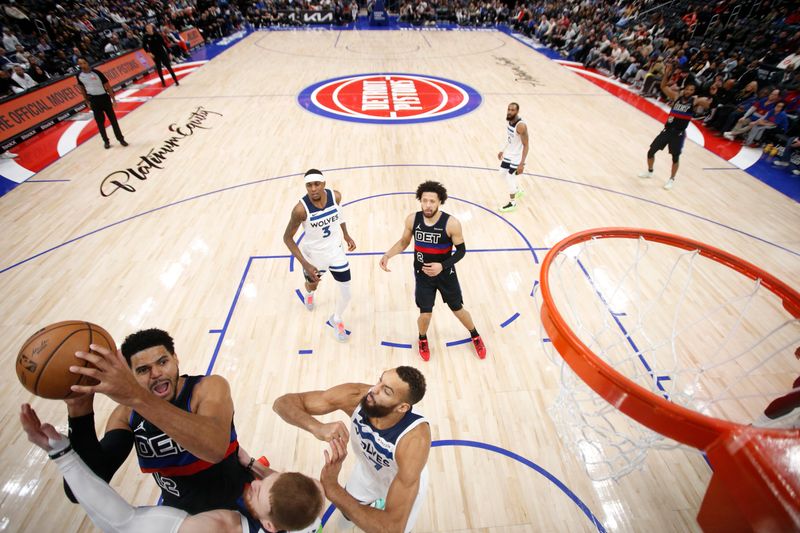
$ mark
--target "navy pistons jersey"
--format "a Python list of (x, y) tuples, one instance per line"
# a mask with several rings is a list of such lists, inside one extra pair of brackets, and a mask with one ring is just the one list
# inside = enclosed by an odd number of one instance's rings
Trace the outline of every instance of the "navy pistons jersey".
[[(242, 493), (244, 485), (252, 480), (251, 476), (238, 461), (237, 452), (239, 447), (233, 420), (230, 429), (230, 443), (223, 460), (216, 465), (200, 459), (183, 448), (157, 427), (146, 420), (136, 412), (132, 411), (129, 422), (134, 438), (134, 445), (142, 472), (152, 473), (157, 484), (161, 487), (164, 505), (173, 506), (192, 514), (215, 509), (237, 509), (237, 500)], [(183, 410), (191, 413), (191, 399), (194, 388), (205, 376), (183, 376), (184, 384), (178, 395), (170, 403)]]
[(363, 467), (362, 472), (369, 472), (369, 484), (386, 492), (398, 473), (398, 466), (395, 453), (397, 447), (403, 436), (419, 425), (428, 422), (426, 418), (409, 410), (399, 422), (390, 428), (382, 429), (376, 429), (369, 421), (360, 404), (351, 416), (350, 442), (358, 463)]
[(690, 97), (681, 97), (676, 100), (675, 101), (671, 109), (667, 120), (665, 124), (665, 128), (676, 132), (682, 132), (686, 130), (693, 116), (692, 114), (692, 110), (694, 103), (694, 96)]
[(325, 205), (322, 209), (315, 206), (307, 194), (301, 200), (307, 215), (302, 224), (305, 234), (303, 245), (313, 251), (321, 252), (339, 249), (342, 241), (341, 222), (341, 206), (336, 202), (334, 191), (330, 189), (324, 189), (327, 197)]
[(446, 226), (450, 215), (442, 211), (438, 221), (432, 226), (425, 225), (424, 212), (420, 211), (416, 213), (413, 223), (414, 251), (414, 265), (415, 271), (419, 272), (422, 268), (424, 263), (441, 262), (445, 261), (451, 254), (453, 246), (452, 241), (446, 232)]

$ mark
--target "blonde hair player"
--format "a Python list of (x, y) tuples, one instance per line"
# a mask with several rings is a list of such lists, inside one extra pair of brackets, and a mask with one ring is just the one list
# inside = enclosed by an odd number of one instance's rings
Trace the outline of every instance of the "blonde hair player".
[[(411, 531), (424, 500), (428, 482), (427, 461), (431, 445), (431, 433), (428, 420), (411, 408), (423, 398), (426, 390), (425, 378), (419, 370), (407, 365), (383, 372), (377, 384), (346, 383), (323, 391), (314, 391), (284, 395), (276, 400), (273, 409), (288, 423), (310, 432), (317, 438), (330, 443), (332, 453), (325, 452), (326, 463), (320, 477), (327, 498), (353, 523), (367, 533)], [(338, 476), (345, 457), (348, 438), (356, 457), (355, 466), (344, 488), (338, 483)], [(341, 410), (351, 418), (351, 432), (342, 421), (323, 423), (313, 417)]]
[[(283, 239), (287, 247), (301, 265), (305, 279), (305, 289), (304, 302), (307, 310), (313, 310), (315, 303), (314, 293), (325, 271), (329, 271), (339, 287), (339, 296), (336, 301), (335, 310), (328, 323), (333, 327), (335, 338), (341, 342), (348, 341), (349, 335), (343, 321), (343, 314), (351, 298), (351, 276), (349, 264), (343, 246), (343, 238), (347, 245), (347, 250), (353, 252), (357, 247), (348, 232), (343, 216), (341, 205), (341, 195), (339, 191), (325, 188), (325, 178), (322, 172), (316, 169), (310, 169), (305, 173), (304, 181), (307, 193), (293, 208)], [(305, 234), (301, 246), (294, 242), (294, 235), (302, 223)]]
[(506, 181), (510, 198), (508, 203), (499, 208), (499, 212), (511, 212), (517, 209), (516, 200), (524, 196), (525, 191), (519, 187), (517, 176), (524, 171), (525, 163), (529, 148), (529, 142), (527, 124), (519, 115), (519, 103), (513, 102), (508, 105), (506, 118), (507, 122), (507, 139), (505, 144), (498, 154), (498, 158), (501, 162), (500, 171)]
[(91, 470), (71, 447), (69, 438), (57, 432), (52, 425), (41, 422), (29, 404), (23, 404), (20, 419), (29, 441), (46, 451), (57, 466), (79, 502), (93, 523), (101, 530), (108, 533), (137, 533), (142, 531), (172, 533), (254, 533), (275, 532), (289, 529), (309, 533), (317, 531), (318, 518), (322, 511), (324, 502), (319, 485), (315, 480), (298, 473), (280, 473), (265, 467), (259, 472), (258, 479), (247, 485), (242, 496), (249, 516), (233, 510), (217, 509), (193, 515), (174, 507), (162, 506), (133, 507)]

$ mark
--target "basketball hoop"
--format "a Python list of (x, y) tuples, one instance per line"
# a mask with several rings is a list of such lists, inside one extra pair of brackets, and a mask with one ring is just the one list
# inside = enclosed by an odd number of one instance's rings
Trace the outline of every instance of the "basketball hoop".
[(773, 526), (775, 531), (800, 530), (800, 417), (796, 408), (788, 421), (765, 419), (765, 406), (791, 392), (800, 368), (793, 354), (800, 344), (800, 294), (771, 274), (733, 255), (697, 241), (657, 231), (627, 228), (602, 228), (575, 233), (556, 244), (545, 257), (540, 270), (541, 320), (549, 341), (560, 356), (552, 358), (561, 368), (560, 394), (550, 411), (564, 441), (576, 449), (592, 479), (617, 479), (642, 466), (649, 449), (686, 445), (704, 451), (715, 471), (697, 521), (705, 529), (740, 530), (745, 522), (756, 530)]

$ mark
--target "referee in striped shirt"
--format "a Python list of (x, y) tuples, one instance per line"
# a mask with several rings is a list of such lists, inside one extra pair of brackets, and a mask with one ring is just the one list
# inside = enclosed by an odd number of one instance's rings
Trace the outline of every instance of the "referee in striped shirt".
[(80, 57), (77, 61), (80, 71), (77, 77), (78, 86), (93, 114), (106, 149), (110, 148), (109, 139), (105, 130), (105, 117), (107, 116), (117, 139), (122, 146), (128, 146), (120, 129), (113, 107), (116, 103), (113, 90), (105, 76), (99, 70), (91, 68), (87, 60)]

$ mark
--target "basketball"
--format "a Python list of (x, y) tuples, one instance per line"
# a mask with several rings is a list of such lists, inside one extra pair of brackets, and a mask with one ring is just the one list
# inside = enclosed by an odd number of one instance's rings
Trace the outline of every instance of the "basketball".
[(69, 366), (91, 366), (87, 361), (74, 357), (77, 351), (90, 352), (89, 345), (95, 344), (116, 352), (117, 348), (110, 334), (100, 326), (84, 321), (65, 321), (52, 324), (38, 331), (25, 341), (16, 359), (16, 372), (21, 383), (27, 390), (40, 397), (50, 399), (65, 399), (78, 395), (69, 389), (73, 385), (95, 385), (97, 380), (69, 372)]

